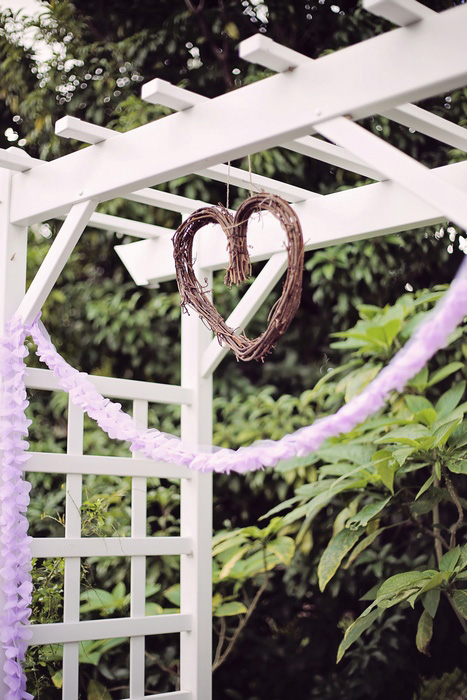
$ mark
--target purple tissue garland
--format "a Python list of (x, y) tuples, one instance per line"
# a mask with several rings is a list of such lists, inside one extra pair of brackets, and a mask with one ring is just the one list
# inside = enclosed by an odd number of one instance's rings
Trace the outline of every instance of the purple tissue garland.
[(405, 346), (362, 392), (335, 413), (276, 441), (263, 441), (235, 450), (225, 449), (203, 450), (187, 446), (178, 438), (158, 431), (139, 428), (132, 417), (122, 411), (121, 405), (101, 396), (87, 375), (71, 367), (59, 354), (42, 332), (37, 321), (29, 328), (24, 328), (18, 320), (13, 320), (5, 327), (5, 335), (0, 347), (1, 371), (4, 377), (2, 387), (0, 448), (3, 452), (0, 498), (1, 507), (0, 534), (4, 607), (1, 639), (7, 660), (4, 665), (5, 681), (9, 690), (4, 700), (20, 700), (33, 698), (25, 690), (25, 678), (21, 666), (30, 633), (26, 626), (30, 613), (28, 608), (32, 592), (29, 545), (31, 538), (27, 536), (27, 520), (23, 514), (29, 502), (30, 485), (22, 479), (28, 444), (25, 440), (30, 422), (25, 419), (24, 412), (27, 404), (24, 381), (26, 348), (23, 341), (29, 332), (36, 343), (38, 356), (58, 378), (60, 386), (69, 393), (71, 400), (92, 418), (111, 438), (129, 442), (131, 452), (142, 452), (147, 458), (180, 464), (201, 472), (244, 472), (275, 466), (280, 460), (306, 455), (317, 449), (327, 438), (348, 432), (382, 407), (392, 390), (402, 390), (408, 381), (419, 372), (432, 356), (449, 342), (449, 336), (467, 315), (467, 257), (447, 293)]

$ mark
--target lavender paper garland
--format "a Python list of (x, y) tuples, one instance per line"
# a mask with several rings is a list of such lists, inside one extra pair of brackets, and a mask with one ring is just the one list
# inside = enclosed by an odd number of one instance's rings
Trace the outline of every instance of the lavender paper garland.
[(362, 392), (335, 413), (276, 441), (257, 442), (248, 447), (232, 450), (224, 448), (211, 452), (188, 449), (179, 438), (158, 431), (139, 428), (132, 417), (122, 411), (121, 405), (104, 398), (96, 389), (86, 374), (75, 370), (60, 356), (51, 342), (45, 337), (36, 321), (30, 329), (23, 328), (20, 322), (13, 320), (7, 326), (0, 348), (0, 367), (4, 377), (1, 400), (1, 423), (0, 448), (4, 452), (0, 498), (2, 509), (0, 522), (3, 592), (6, 604), (2, 622), (2, 642), (7, 658), (4, 668), (5, 680), (9, 690), (5, 700), (20, 700), (33, 698), (25, 690), (25, 679), (20, 665), (25, 653), (29, 631), (26, 627), (30, 613), (28, 609), (32, 590), (27, 520), (23, 514), (29, 502), (29, 486), (22, 479), (28, 444), (24, 439), (29, 423), (23, 415), (27, 404), (24, 380), (26, 350), (23, 339), (29, 331), (37, 346), (37, 354), (58, 379), (61, 388), (68, 392), (73, 403), (87, 413), (111, 438), (129, 442), (131, 452), (142, 452), (147, 458), (180, 464), (199, 471), (229, 472), (234, 471), (242, 473), (276, 465), (280, 460), (306, 455), (317, 449), (327, 438), (348, 432), (382, 407), (392, 390), (402, 390), (408, 381), (419, 372), (432, 356), (449, 342), (449, 336), (467, 314), (467, 260), (465, 258), (449, 290), (425, 322), (421, 324), (409, 342)]
[(0, 638), (6, 658), (3, 667), (3, 682), (8, 688), (4, 700), (32, 700), (33, 696), (26, 692), (26, 678), (21, 666), (31, 633), (27, 626), (31, 611), (30, 606), (32, 592), (30, 542), (32, 538), (27, 535), (28, 523), (25, 513), (29, 503), (30, 484), (24, 481), (23, 472), (28, 456), (25, 452), (29, 445), (25, 439), (31, 421), (26, 419), (25, 410), (28, 404), (24, 379), (25, 369), (24, 358), (28, 353), (24, 343), (26, 332), (20, 321), (13, 321), (6, 325), (4, 338), (0, 345), (0, 370), (2, 377), (0, 400), (0, 449), (2, 453), (2, 462), (0, 490), (0, 575), (4, 607), (2, 612)]

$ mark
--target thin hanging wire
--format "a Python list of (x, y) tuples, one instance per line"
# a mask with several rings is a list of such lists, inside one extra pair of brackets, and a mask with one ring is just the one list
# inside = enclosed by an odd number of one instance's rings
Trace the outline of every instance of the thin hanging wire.
[(226, 197), (226, 209), (229, 209), (230, 197), (230, 161), (229, 159), (228, 164), (227, 180)]
[(251, 157), (249, 153), (248, 155), (248, 165), (249, 173), (250, 193), (250, 197), (254, 196), (253, 195), (253, 191), (252, 174), (251, 161)]

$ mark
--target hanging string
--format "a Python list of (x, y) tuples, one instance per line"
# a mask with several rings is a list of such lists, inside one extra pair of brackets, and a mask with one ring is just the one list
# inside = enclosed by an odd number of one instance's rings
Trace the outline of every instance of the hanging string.
[(253, 195), (253, 191), (252, 174), (251, 161), (251, 157), (249, 153), (248, 155), (248, 165), (249, 173), (250, 193), (250, 197), (254, 196)]
[(230, 197), (230, 159), (228, 162), (227, 180), (226, 199), (226, 209), (229, 209)]

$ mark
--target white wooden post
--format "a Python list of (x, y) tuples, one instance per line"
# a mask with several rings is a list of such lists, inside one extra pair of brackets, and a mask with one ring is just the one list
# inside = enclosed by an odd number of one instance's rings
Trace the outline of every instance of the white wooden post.
[[(211, 700), (212, 626), (212, 474), (194, 473), (191, 479), (183, 479), (181, 483), (181, 537), (191, 537), (193, 541), (193, 554), (181, 556), (181, 612), (193, 614), (193, 626), (190, 632), (181, 632), (181, 655), (180, 684), (181, 690), (192, 690), (192, 700)], [(191, 311), (190, 315), (182, 314), (182, 386), (193, 390), (193, 400), (191, 404), (182, 406), (181, 421), (181, 434), (183, 439), (192, 444), (207, 445), (212, 443), (212, 376), (203, 378), (201, 369), (202, 357), (212, 338), (212, 333), (201, 321), (195, 312)], [(212, 273), (195, 267), (199, 279), (212, 287)]]
[[(27, 240), (27, 228), (10, 224), (10, 208), (11, 178), (13, 173), (6, 170), (0, 170), (0, 333), (3, 333), (5, 322), (12, 316), (25, 292)], [(0, 645), (0, 697), (5, 697), (7, 690), (3, 678), (3, 666), (5, 659), (2, 647)], [(0, 579), (0, 615), (3, 609), (2, 590), (4, 590)], [(0, 460), (0, 470), (2, 462)]]

